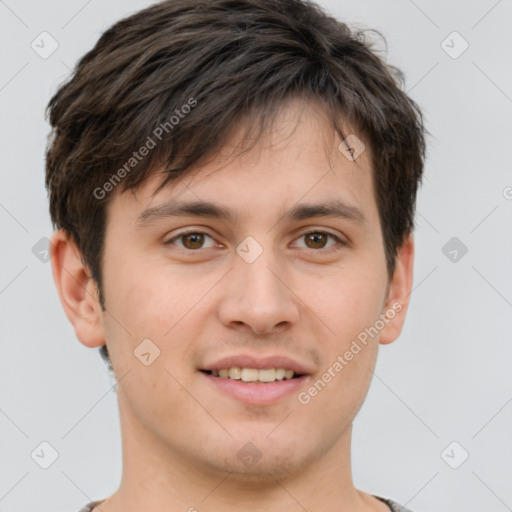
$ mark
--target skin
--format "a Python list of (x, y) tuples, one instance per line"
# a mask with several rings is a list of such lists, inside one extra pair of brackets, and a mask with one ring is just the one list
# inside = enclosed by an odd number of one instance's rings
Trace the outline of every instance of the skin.
[[(389, 511), (385, 503), (353, 487), (350, 450), (352, 423), (367, 394), (380, 345), (396, 340), (404, 323), (412, 281), (414, 244), (411, 235), (399, 250), (394, 275), (389, 279), (377, 206), (372, 185), (369, 148), (352, 162), (338, 150), (339, 140), (318, 108), (295, 99), (283, 104), (272, 131), (267, 132), (254, 149), (238, 157), (230, 156), (238, 141), (236, 136), (207, 163), (153, 196), (163, 177), (156, 171), (137, 191), (117, 192), (108, 207), (105, 248), (102, 262), (106, 311), (100, 308), (96, 286), (74, 243), (60, 230), (52, 238), (53, 275), (63, 306), (80, 342), (91, 348), (107, 344), (117, 380), (123, 451), (123, 474), (120, 489), (94, 510), (106, 512), (165, 511), (247, 511), (292, 512), (299, 511), (352, 512)], [(301, 390), (307, 390), (350, 346), (355, 337), (397, 303), (403, 308), (306, 406), (298, 401), (296, 392), (271, 405), (247, 405), (219, 391), (197, 370), (207, 363), (231, 354), (286, 355), (302, 362), (313, 371)], [(176, 200), (209, 200), (232, 209), (240, 215), (236, 222), (195, 216), (161, 218), (141, 228), (136, 219), (144, 209)], [(336, 198), (359, 208), (367, 222), (325, 217), (287, 222), (282, 213), (298, 203), (321, 203)], [(162, 351), (150, 366), (144, 366), (132, 352), (147, 337)], [(254, 238), (264, 250), (254, 262), (248, 264), (235, 250), (248, 235)], [(247, 468), (236, 454), (249, 441), (262, 453), (258, 463)], [(202, 243), (189, 237), (173, 238), (186, 227), (207, 234)], [(330, 232), (346, 242), (343, 246), (330, 236), (311, 241), (304, 233)]]

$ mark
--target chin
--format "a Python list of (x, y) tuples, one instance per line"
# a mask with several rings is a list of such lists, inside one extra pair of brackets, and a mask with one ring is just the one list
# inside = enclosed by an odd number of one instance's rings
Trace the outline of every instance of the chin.
[(282, 437), (271, 440), (267, 437), (269, 429), (263, 435), (251, 439), (247, 435), (237, 438), (221, 448), (217, 445), (215, 452), (201, 462), (204, 467), (208, 467), (215, 472), (224, 474), (231, 473), (230, 477), (247, 483), (274, 486), (277, 480), (287, 478), (306, 469), (313, 459), (313, 452), (306, 453), (307, 448), (302, 439), (293, 440), (288, 438), (288, 442), (285, 444)]

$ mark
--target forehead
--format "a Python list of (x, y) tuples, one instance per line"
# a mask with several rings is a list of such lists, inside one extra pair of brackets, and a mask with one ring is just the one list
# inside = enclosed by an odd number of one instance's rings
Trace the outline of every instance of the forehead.
[[(163, 187), (159, 188), (166, 177), (165, 168), (155, 170), (143, 184), (130, 194), (123, 193), (113, 199), (114, 206), (138, 210), (137, 221), (148, 217), (144, 212), (163, 204), (168, 204), (171, 199), (195, 203), (195, 210), (200, 211), (201, 201), (203, 213), (212, 212), (211, 204), (228, 205), (217, 209), (216, 215), (227, 221), (242, 221), (256, 212), (260, 214), (271, 211), (284, 215), (284, 211), (300, 203), (308, 204), (329, 203), (339, 210), (341, 202), (356, 217), (371, 218), (376, 211), (374, 196), (370, 151), (359, 136), (345, 129), (345, 141), (336, 133), (319, 105), (295, 99), (283, 104), (269, 130), (262, 133), (257, 141), (250, 141), (247, 151), (247, 132), (242, 124), (234, 131), (226, 144), (201, 165), (189, 170)], [(296, 219), (306, 216), (306, 208), (300, 212), (295, 208)]]

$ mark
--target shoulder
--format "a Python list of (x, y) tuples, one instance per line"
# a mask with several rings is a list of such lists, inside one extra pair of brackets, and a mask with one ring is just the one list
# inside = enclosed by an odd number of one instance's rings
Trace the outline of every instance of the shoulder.
[(390, 499), (381, 497), (379, 496), (373, 496), (387, 504), (392, 512), (412, 512), (411, 510)]
[(79, 512), (92, 512), (94, 508), (103, 502), (105, 500), (101, 500), (99, 501), (95, 501), (88, 504), (81, 509), (80, 510)]
[(90, 503), (88, 504), (82, 508), (81, 508), (79, 512), (92, 512), (92, 510), (94, 507), (93, 503)]

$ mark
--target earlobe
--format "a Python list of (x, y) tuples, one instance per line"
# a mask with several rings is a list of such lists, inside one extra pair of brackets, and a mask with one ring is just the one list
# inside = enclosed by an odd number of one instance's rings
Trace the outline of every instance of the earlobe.
[(102, 321), (102, 311), (99, 303), (97, 287), (88, 269), (82, 261), (80, 253), (75, 243), (63, 230), (58, 230), (53, 234), (50, 246), (53, 277), (63, 307), (67, 317), (73, 326), (77, 337), (83, 344), (89, 347), (96, 347), (105, 344), (105, 339)]
[(397, 339), (401, 332), (404, 324), (407, 310), (412, 289), (414, 256), (414, 242), (412, 233), (397, 251), (395, 270), (389, 288), (388, 294), (384, 308), (382, 312), (384, 323), (384, 327), (380, 333), (380, 344), (390, 344)]

